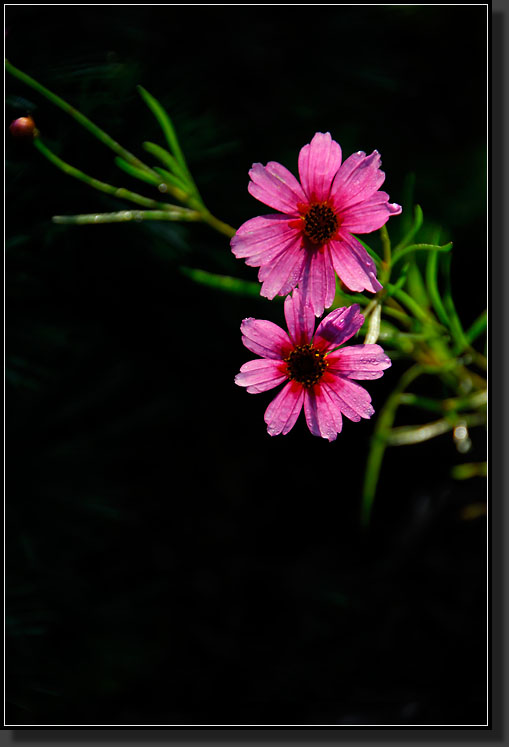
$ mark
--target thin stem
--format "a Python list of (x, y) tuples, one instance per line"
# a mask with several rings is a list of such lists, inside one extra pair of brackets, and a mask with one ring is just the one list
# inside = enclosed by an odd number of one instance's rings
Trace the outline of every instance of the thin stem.
[(119, 188), (91, 177), (80, 170), (72, 166), (61, 159), (42, 142), (40, 138), (34, 139), (34, 145), (41, 154), (65, 173), (79, 180), (100, 191), (104, 192), (120, 199), (125, 199), (148, 208), (156, 208), (162, 210), (178, 210), (179, 206), (158, 202), (133, 192), (124, 188)]
[[(458, 418), (446, 417), (433, 422), (418, 426), (403, 426), (396, 428), (392, 428), (390, 432), (387, 436), (387, 444), (393, 446), (409, 445), (423, 442), (454, 429), (458, 423)], [(472, 414), (463, 414), (460, 421), (466, 426), (474, 427), (479, 425), (483, 425), (486, 421), (485, 417), (479, 414), (474, 413)]]
[(152, 170), (139, 159), (124, 148), (110, 136), (80, 112), (59, 96), (55, 94), (31, 77), (14, 66), (7, 60), (5, 60), (5, 66), (7, 71), (20, 80), (38, 92), (54, 104), (72, 117), (80, 124), (104, 144), (129, 163), (144, 171), (151, 172)]
[(54, 223), (71, 225), (98, 224), (125, 222), (133, 221), (140, 222), (149, 220), (164, 221), (200, 221), (202, 218), (198, 212), (189, 210), (182, 208), (175, 211), (163, 210), (152, 210), (148, 211), (138, 210), (129, 210), (110, 213), (88, 214), (83, 214), (71, 216), (54, 216), (52, 219)]
[(361, 514), (361, 521), (364, 526), (368, 526), (384, 454), (387, 446), (387, 435), (393, 424), (399, 402), (399, 396), (415, 378), (428, 371), (425, 367), (419, 364), (415, 364), (404, 373), (396, 387), (388, 398), (379, 414), (373, 433), (366, 466), (362, 497)]
[(440, 245), (426, 244), (415, 244), (407, 246), (397, 251), (395, 250), (393, 254), (392, 261), (393, 266), (403, 257), (407, 254), (412, 252), (421, 250), (428, 251), (433, 251), (446, 252), (450, 250), (453, 246), (452, 241), (446, 244), (441, 246)]
[(391, 270), (391, 244), (389, 235), (385, 225), (380, 229), (380, 233), (383, 251), (383, 257), (380, 282), (384, 287), (390, 278)]
[(214, 217), (207, 209), (202, 209), (202, 220), (216, 230), (221, 233), (230, 238), (232, 238), (235, 234), (237, 229), (222, 221)]

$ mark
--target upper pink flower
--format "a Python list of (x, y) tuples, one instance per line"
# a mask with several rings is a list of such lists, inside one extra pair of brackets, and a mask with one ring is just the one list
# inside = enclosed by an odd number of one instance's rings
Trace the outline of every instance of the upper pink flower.
[(262, 283), (261, 294), (270, 299), (277, 295), (287, 295), (298, 283), (316, 316), (321, 316), (324, 309), (332, 305), (335, 294), (335, 272), (350, 290), (375, 292), (382, 287), (376, 277), (375, 264), (365, 249), (352, 233), (369, 233), (383, 226), (390, 216), (401, 213), (401, 206), (389, 202), (388, 194), (379, 190), (386, 176), (380, 169), (381, 159), (376, 149), (369, 157), (363, 152), (354, 153), (341, 164), (341, 147), (331, 137), (330, 133), (316, 133), (311, 142), (300, 150), (298, 162), (300, 182), (281, 164), (271, 161), (265, 166), (257, 162), (249, 172), (250, 180), (248, 190), (252, 196), (281, 213), (256, 217), (247, 221), (240, 227), (231, 241), (232, 250), (237, 258), (244, 258), (249, 266), (260, 267), (258, 277)]
[(242, 341), (249, 350), (262, 357), (244, 363), (234, 382), (246, 388), (249, 393), (258, 393), (269, 390), (286, 381), (285, 385), (266, 410), (265, 419), (270, 435), (287, 434), (293, 427), (303, 406), (307, 425), (312, 434), (333, 441), (342, 428), (342, 414), (354, 421), (370, 417), (374, 413), (369, 393), (352, 379), (376, 379), (382, 376), (384, 370), (391, 366), (391, 361), (378, 344), (359, 344), (337, 349), (359, 330), (364, 321), (357, 305), (335, 309), (323, 319), (314, 334), (315, 319), (312, 308), (304, 302), (298, 288), (285, 299), (284, 311), (289, 333), (270, 321), (251, 318), (244, 319), (241, 325)]

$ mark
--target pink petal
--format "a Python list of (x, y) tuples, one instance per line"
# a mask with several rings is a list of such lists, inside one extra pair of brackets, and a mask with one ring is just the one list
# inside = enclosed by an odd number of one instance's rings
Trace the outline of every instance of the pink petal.
[(348, 307), (343, 307), (336, 309), (328, 314), (318, 326), (313, 343), (323, 350), (328, 350), (337, 347), (345, 342), (358, 332), (364, 322), (364, 317), (360, 312), (358, 303)]
[(376, 266), (366, 250), (353, 236), (346, 232), (340, 234), (340, 239), (329, 242), (333, 265), (338, 276), (351, 291), (361, 291), (366, 290), (375, 293), (383, 287), (376, 278)]
[(341, 412), (338, 406), (337, 399), (326, 384), (321, 383), (306, 391), (304, 401), (304, 410), (307, 424), (309, 429), (313, 435), (327, 438), (330, 442), (335, 440), (338, 434), (342, 429), (342, 419)]
[(269, 390), (278, 385), (288, 378), (283, 369), (285, 364), (264, 358), (249, 361), (242, 365), (239, 373), (235, 378), (235, 383), (240, 386), (247, 387), (247, 393), (258, 393)]
[(275, 295), (285, 295), (291, 291), (296, 285), (299, 279), (305, 258), (305, 254), (300, 245), (300, 241), (298, 237), (289, 246), (269, 263), (263, 266), (258, 273), (258, 278), (263, 284), (260, 291), (261, 295), (270, 299), (274, 298)]
[(300, 179), (309, 201), (324, 201), (328, 199), (332, 182), (341, 164), (341, 149), (338, 143), (331, 139), (331, 134), (327, 133), (316, 133), (310, 144), (304, 146), (300, 151), (298, 164)]
[(374, 414), (374, 410), (371, 404), (371, 398), (368, 392), (364, 388), (350, 380), (334, 373), (328, 370), (322, 381), (322, 386), (327, 383), (330, 388), (331, 396), (343, 414), (351, 420), (357, 422), (362, 418), (368, 419)]
[(379, 154), (376, 150), (369, 156), (360, 151), (349, 156), (340, 167), (331, 189), (331, 194), (336, 208), (339, 212), (349, 206), (365, 200), (378, 190), (385, 178), (385, 174), (380, 169), (381, 159)]
[(251, 180), (248, 186), (248, 190), (252, 196), (276, 210), (294, 217), (300, 216), (297, 205), (306, 202), (306, 197), (297, 179), (283, 166), (276, 162), (268, 162), (265, 168), (260, 162), (253, 165), (249, 173)]
[(265, 412), (264, 419), (268, 427), (266, 431), (272, 436), (281, 434), (285, 435), (292, 429), (301, 411), (304, 397), (304, 389), (301, 385), (294, 381), (289, 381), (270, 404)]
[(336, 290), (334, 268), (329, 249), (326, 245), (321, 248), (314, 250), (307, 250), (306, 255), (306, 260), (299, 284), (300, 289), (305, 300), (312, 308), (315, 316), (321, 316), (325, 308), (331, 306), (333, 302)]
[(358, 380), (377, 379), (383, 376), (383, 371), (392, 365), (390, 359), (379, 345), (375, 344), (362, 344), (348, 346), (337, 351), (327, 356), (328, 369), (350, 379), (360, 379)]
[(259, 266), (270, 261), (294, 241), (295, 237), (300, 235), (299, 231), (289, 226), (289, 221), (287, 216), (276, 214), (259, 216), (245, 222), (237, 231), (231, 241), (232, 251), (237, 258), (245, 258), (248, 265), (253, 266)]
[(310, 342), (313, 336), (315, 321), (315, 317), (312, 309), (308, 304), (304, 304), (302, 295), (296, 287), (292, 295), (288, 295), (284, 304), (284, 312), (290, 338), (295, 346), (305, 344)]
[(388, 220), (390, 216), (401, 213), (402, 208), (398, 205), (389, 203), (389, 195), (382, 191), (378, 191), (374, 195), (363, 201), (347, 208), (343, 212), (341, 218), (341, 227), (344, 229), (354, 233), (368, 233), (382, 227)]
[(291, 342), (287, 334), (278, 325), (266, 320), (260, 320), (252, 318), (248, 318), (243, 320), (241, 324), (242, 340), (243, 344), (252, 352), (265, 358), (281, 360), (287, 355), (292, 348)]

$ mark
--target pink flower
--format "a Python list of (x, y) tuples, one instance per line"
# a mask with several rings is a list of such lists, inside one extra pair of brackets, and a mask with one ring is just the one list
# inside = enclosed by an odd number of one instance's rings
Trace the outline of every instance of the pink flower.
[(380, 169), (381, 159), (376, 149), (369, 157), (363, 152), (354, 153), (341, 164), (341, 147), (331, 137), (330, 133), (316, 133), (311, 142), (300, 150), (298, 162), (300, 182), (283, 166), (276, 162), (270, 162), (265, 166), (257, 162), (249, 172), (250, 180), (248, 191), (257, 199), (280, 213), (251, 218), (241, 226), (231, 241), (232, 250), (237, 258), (244, 258), (249, 266), (260, 267), (258, 278), (262, 282), (261, 295), (271, 299), (278, 295), (287, 295), (298, 284), (316, 315), (321, 316), (324, 309), (332, 305), (335, 294), (335, 272), (350, 290), (375, 292), (382, 287), (376, 277), (375, 264), (365, 249), (352, 233), (369, 233), (383, 226), (390, 216), (401, 213), (401, 206), (389, 202), (388, 194), (379, 190), (386, 176)]
[(361, 344), (338, 348), (359, 330), (364, 321), (357, 305), (339, 308), (328, 314), (320, 323), (314, 334), (315, 317), (309, 304), (304, 304), (298, 288), (285, 299), (284, 309), (288, 333), (270, 321), (251, 318), (244, 319), (241, 325), (242, 341), (250, 351), (260, 356), (243, 364), (235, 379), (236, 384), (246, 387), (249, 393), (259, 393), (269, 390), (286, 381), (285, 385), (266, 410), (265, 417), (269, 435), (287, 434), (293, 427), (303, 406), (307, 425), (312, 434), (333, 441), (342, 428), (342, 415), (356, 422), (363, 418), (370, 418), (374, 412), (369, 393), (351, 379), (376, 379), (382, 376), (384, 370), (391, 366), (391, 361), (378, 344)]

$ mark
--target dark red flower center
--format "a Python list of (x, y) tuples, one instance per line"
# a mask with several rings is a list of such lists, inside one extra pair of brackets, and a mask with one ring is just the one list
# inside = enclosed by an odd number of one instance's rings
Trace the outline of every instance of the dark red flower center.
[(285, 359), (287, 366), (287, 373), (289, 378), (302, 384), (304, 387), (309, 388), (318, 382), (322, 376), (327, 366), (325, 359), (325, 354), (313, 345), (309, 343), (295, 347)]
[(318, 245), (326, 242), (334, 235), (338, 227), (338, 220), (336, 215), (332, 208), (325, 202), (311, 204), (309, 208), (303, 217), (304, 223), (304, 232), (311, 242)]

